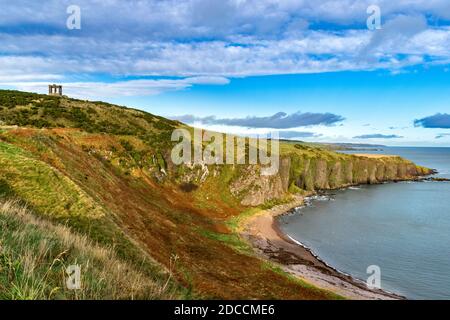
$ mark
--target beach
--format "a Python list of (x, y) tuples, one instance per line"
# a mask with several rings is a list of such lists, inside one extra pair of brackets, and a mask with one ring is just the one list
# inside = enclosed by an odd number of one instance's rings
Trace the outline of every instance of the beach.
[(251, 243), (259, 255), (276, 263), (285, 271), (317, 287), (328, 290), (349, 299), (366, 300), (391, 300), (404, 299), (403, 297), (377, 289), (373, 290), (369, 289), (364, 282), (353, 278), (334, 269), (321, 260), (308, 249), (287, 236), (279, 229), (276, 217), (304, 204), (304, 197), (300, 196), (295, 196), (293, 200), (287, 204), (279, 205), (267, 210), (262, 210), (243, 221), (241, 227), (241, 235)]

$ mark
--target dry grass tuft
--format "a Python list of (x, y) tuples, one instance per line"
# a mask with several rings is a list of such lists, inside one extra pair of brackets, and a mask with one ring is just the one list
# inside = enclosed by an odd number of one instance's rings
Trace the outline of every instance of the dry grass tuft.
[[(87, 237), (73, 233), (68, 227), (54, 224), (36, 217), (31, 213), (27, 207), (14, 200), (0, 200), (0, 299), (158, 299), (173, 298), (169, 284), (171, 276), (170, 271), (165, 282), (148, 277), (134, 267), (118, 259), (114, 252), (111, 248), (101, 247), (91, 242)], [(65, 271), (68, 266), (77, 264), (81, 267), (81, 280), (82, 288), (78, 290), (69, 290), (66, 286), (67, 275)]]

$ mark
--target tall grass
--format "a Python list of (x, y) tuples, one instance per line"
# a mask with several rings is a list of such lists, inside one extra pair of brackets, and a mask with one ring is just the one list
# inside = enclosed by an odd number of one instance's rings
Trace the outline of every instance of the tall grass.
[[(169, 287), (170, 277), (170, 271), (167, 276), (167, 281), (150, 279), (134, 267), (118, 259), (112, 249), (98, 246), (83, 236), (73, 233), (68, 227), (54, 224), (33, 215), (27, 207), (14, 200), (0, 200), (0, 299), (159, 299), (174, 298), (173, 290)], [(79, 265), (81, 269), (81, 289), (75, 290), (69, 290), (66, 286), (67, 275), (66, 268), (70, 265)]]

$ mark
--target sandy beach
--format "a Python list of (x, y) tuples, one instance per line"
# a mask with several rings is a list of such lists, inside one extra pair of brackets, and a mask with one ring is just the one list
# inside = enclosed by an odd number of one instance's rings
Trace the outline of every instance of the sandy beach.
[(366, 284), (349, 276), (339, 272), (321, 261), (319, 257), (315, 257), (311, 251), (295, 242), (286, 235), (282, 233), (277, 224), (276, 217), (302, 205), (304, 200), (302, 196), (297, 196), (290, 203), (276, 206), (268, 210), (263, 210), (245, 220), (242, 224), (242, 230), (241, 235), (249, 241), (256, 249), (261, 256), (278, 264), (287, 272), (296, 276), (318, 287), (331, 291), (349, 299), (368, 300), (384, 300), (403, 299), (403, 297), (380, 290), (371, 290), (367, 288)]

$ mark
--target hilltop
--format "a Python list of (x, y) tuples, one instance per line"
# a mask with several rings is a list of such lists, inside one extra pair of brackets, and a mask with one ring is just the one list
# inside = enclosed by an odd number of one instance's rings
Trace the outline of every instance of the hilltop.
[[(149, 282), (161, 288), (158, 295), (140, 295), (152, 298), (162, 297), (248, 299), (329, 299), (337, 296), (289, 276), (274, 264), (258, 257), (248, 243), (235, 230), (239, 217), (250, 215), (259, 209), (289, 202), (293, 195), (301, 195), (318, 190), (338, 188), (354, 184), (410, 179), (432, 172), (400, 157), (373, 158), (335, 153), (327, 148), (303, 143), (281, 143), (280, 171), (275, 176), (261, 176), (259, 165), (218, 165), (174, 166), (170, 159), (170, 153), (175, 143), (171, 141), (171, 133), (178, 128), (192, 129), (186, 125), (138, 110), (109, 104), (21, 92), (0, 90), (0, 196), (4, 202), (14, 200), (27, 206), (27, 214), (57, 227), (63, 224), (74, 237), (86, 237), (86, 246), (98, 246), (114, 253), (114, 258), (136, 271), (135, 277), (145, 277)], [(48, 283), (42, 295), (50, 299), (54, 283)], [(77, 256), (64, 257), (64, 264), (72, 263)], [(59, 251), (55, 250), (47, 260), (58, 257)], [(90, 259), (78, 257), (77, 262)], [(130, 294), (123, 299), (136, 297)], [(74, 245), (66, 244), (69, 250)], [(11, 242), (11, 246), (22, 244)], [(103, 298), (111, 297), (104, 293)]]

